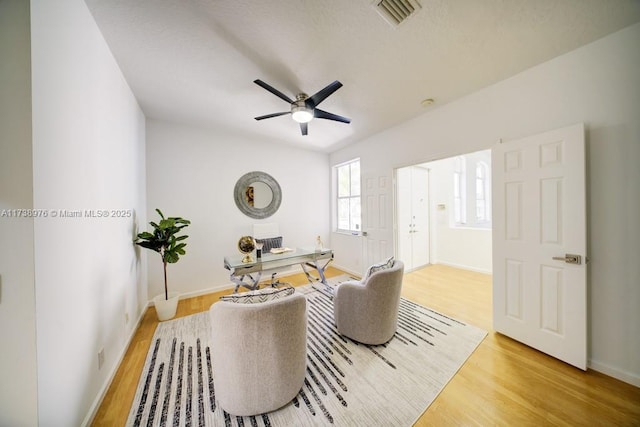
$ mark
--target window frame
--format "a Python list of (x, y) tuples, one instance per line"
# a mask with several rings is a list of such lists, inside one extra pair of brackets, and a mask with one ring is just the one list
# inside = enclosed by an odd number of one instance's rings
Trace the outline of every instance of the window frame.
[[(476, 164), (476, 188), (475, 201), (476, 205), (475, 212), (475, 224), (482, 225), (489, 223), (491, 219), (491, 209), (490, 204), (491, 200), (490, 195), (490, 176), (489, 178), (490, 170), (488, 164), (483, 161), (478, 161)], [(482, 216), (478, 216), (478, 202), (480, 199), (483, 203), (483, 209)], [(482, 197), (478, 197), (477, 191), (478, 181), (480, 181), (482, 186)]]
[[(362, 229), (361, 204), (361, 197), (362, 193), (361, 182), (361, 172), (360, 158), (356, 158), (333, 166), (335, 183), (334, 191), (335, 191), (334, 201), (335, 205), (334, 213), (335, 217), (335, 231), (341, 233), (346, 233), (350, 234), (361, 233)], [(344, 168), (348, 168), (348, 193), (344, 195), (344, 188), (341, 192), (341, 184), (340, 180), (341, 172)], [(349, 224), (346, 229), (341, 222), (341, 207), (348, 206), (348, 213), (347, 215)], [(355, 183), (353, 177), (356, 172), (354, 172), (354, 165), (357, 165), (357, 181)]]
[[(453, 174), (452, 172), (453, 180), (453, 218), (452, 218), (454, 226), (459, 227), (464, 227), (467, 223), (467, 204), (466, 171), (466, 160), (465, 156), (456, 156), (454, 159)], [(459, 191), (456, 198), (456, 188)]]
[[(451, 203), (453, 207), (449, 215), (450, 228), (492, 229), (492, 183), (490, 159), (483, 154), (481, 159), (478, 155), (481, 151), (462, 155), (451, 158), (453, 162), (451, 168), (451, 180), (452, 186)], [(482, 206), (484, 218), (478, 218), (478, 209)], [(478, 197), (479, 178), (481, 182), (482, 197)], [(459, 197), (456, 197), (456, 184), (460, 190)]]

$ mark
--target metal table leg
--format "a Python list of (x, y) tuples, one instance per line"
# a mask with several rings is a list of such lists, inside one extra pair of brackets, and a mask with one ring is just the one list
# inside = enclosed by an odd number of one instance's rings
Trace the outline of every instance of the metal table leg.
[[(231, 281), (235, 284), (234, 293), (237, 293), (240, 286), (244, 287), (250, 290), (255, 290), (259, 288), (259, 283), (261, 276), (261, 272), (255, 273), (255, 278), (250, 274), (245, 274), (238, 276), (232, 273), (230, 276)], [(245, 281), (245, 277), (247, 277), (249, 281)]]
[[(309, 282), (313, 284), (314, 282), (319, 281), (326, 286), (328, 285), (324, 272), (327, 267), (333, 260), (333, 258), (329, 258), (323, 266), (318, 260), (314, 263), (309, 262), (301, 264), (303, 270)], [(311, 267), (315, 269), (318, 273), (320, 277), (316, 278), (311, 275), (307, 267)]]

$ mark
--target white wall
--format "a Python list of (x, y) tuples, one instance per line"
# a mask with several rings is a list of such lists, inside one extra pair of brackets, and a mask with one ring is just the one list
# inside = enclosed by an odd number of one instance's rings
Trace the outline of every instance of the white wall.
[[(159, 208), (166, 215), (187, 218), (193, 222), (185, 231), (188, 236), (186, 254), (179, 262), (168, 267), (169, 289), (185, 295), (192, 295), (230, 286), (229, 272), (224, 267), (224, 255), (238, 255), (237, 240), (244, 235), (251, 235), (253, 223), (278, 223), (284, 239), (282, 244), (292, 248), (304, 246), (314, 247), (317, 234), (328, 243), (329, 229), (330, 174), (327, 154), (256, 140), (252, 140), (210, 129), (197, 129), (149, 119), (147, 123), (147, 189), (149, 220), (156, 220), (155, 208)], [(239, 211), (234, 202), (234, 187), (237, 180), (246, 173), (256, 170), (266, 172), (277, 180), (282, 189), (282, 202), (278, 211), (270, 218), (259, 220), (250, 218)], [(158, 254), (150, 252), (148, 265), (149, 279), (149, 299), (163, 292), (163, 282), (161, 262)], [(301, 147), (305, 139), (301, 136)]]
[(459, 100), (435, 109), (429, 113), (332, 154), (329, 162), (336, 164), (354, 157), (361, 157), (362, 174), (385, 174), (391, 178), (393, 168), (489, 148), (500, 139), (514, 139), (581, 122), (586, 124), (587, 134), (588, 236), (590, 264), (589, 285), (589, 355), (591, 367), (640, 386), (640, 310), (640, 269), (637, 256), (640, 252), (640, 226), (637, 219), (640, 208), (640, 167), (640, 48), (640, 23), (623, 30)]
[(37, 425), (37, 384), (34, 269), (33, 236), (33, 219), (24, 217), (16, 217), (6, 210), (33, 208), (33, 193), (31, 135), (31, 88), (29, 3), (22, 0), (2, 0), (0, 4), (0, 344), (0, 426)]
[(331, 235), (331, 242), (324, 240), (325, 244), (333, 249), (335, 261), (333, 265), (349, 273), (359, 276), (363, 276), (368, 265), (364, 265), (363, 254), (363, 238), (357, 235), (333, 232)]
[[(430, 169), (429, 193), (430, 208), (432, 263), (437, 264), (443, 264), (484, 273), (492, 273), (492, 228), (454, 227), (453, 204), (453, 184), (454, 158), (447, 158), (422, 165)], [(468, 155), (469, 165), (474, 165), (477, 160), (486, 161), (490, 166), (490, 151), (474, 153)], [(470, 167), (467, 170), (467, 189), (472, 192), (466, 194), (475, 194), (475, 169)], [(473, 214), (475, 207), (468, 201), (467, 217)], [(444, 206), (444, 209), (438, 209), (439, 205)]]
[[(35, 270), (37, 322), (38, 383), (38, 413), (41, 426), (76, 426), (87, 422), (126, 348), (142, 311), (146, 306), (146, 269), (132, 244), (138, 222), (145, 224), (145, 119), (83, 0), (56, 2), (33, 0), (31, 14), (32, 66), (33, 191), (34, 207), (51, 211), (49, 217), (35, 220)], [(109, 218), (93, 218), (86, 215), (84, 210), (107, 210)], [(60, 217), (60, 210), (80, 210), (81, 217)], [(133, 217), (112, 217), (112, 210), (131, 210)], [(104, 349), (105, 364), (98, 368), (98, 351)]]

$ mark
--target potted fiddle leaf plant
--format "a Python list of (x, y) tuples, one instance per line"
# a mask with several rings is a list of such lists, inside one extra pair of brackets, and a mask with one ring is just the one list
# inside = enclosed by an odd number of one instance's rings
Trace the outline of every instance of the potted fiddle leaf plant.
[(152, 232), (143, 232), (138, 234), (135, 244), (154, 251), (160, 254), (162, 260), (164, 273), (164, 293), (153, 298), (154, 303), (159, 320), (161, 321), (170, 319), (174, 317), (176, 312), (179, 296), (178, 292), (169, 292), (167, 278), (167, 265), (178, 262), (180, 256), (185, 255), (185, 251), (187, 235), (178, 235), (182, 230), (190, 224), (190, 221), (179, 217), (170, 217), (166, 218), (160, 210), (156, 209), (161, 219), (158, 223), (152, 222), (148, 223), (154, 228)]

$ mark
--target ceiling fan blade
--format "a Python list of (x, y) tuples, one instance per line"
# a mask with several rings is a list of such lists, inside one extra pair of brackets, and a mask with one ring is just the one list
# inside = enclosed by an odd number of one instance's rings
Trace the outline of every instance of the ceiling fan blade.
[(294, 102), (293, 100), (283, 93), (264, 82), (261, 80), (257, 79), (253, 82), (275, 95), (282, 99), (290, 104)]
[(300, 123), (301, 134), (304, 136), (308, 134), (308, 123)]
[(322, 110), (316, 108), (315, 110), (314, 108), (314, 116), (315, 118), (319, 118), (342, 122), (345, 123), (350, 123), (351, 119), (341, 116)]
[(341, 87), (342, 87), (342, 83), (336, 80), (318, 92), (307, 99), (306, 102), (308, 107), (312, 108), (318, 105), (329, 96)]
[(290, 111), (286, 112), (283, 112), (273, 113), (257, 117), (255, 117), (255, 120), (261, 120), (270, 118), (284, 115), (288, 114), (292, 114), (291, 113)]

